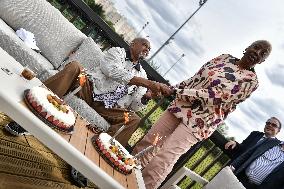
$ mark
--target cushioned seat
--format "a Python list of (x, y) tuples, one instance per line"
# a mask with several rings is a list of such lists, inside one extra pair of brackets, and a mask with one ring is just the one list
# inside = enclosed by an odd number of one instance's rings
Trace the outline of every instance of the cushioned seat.
[(23, 65), (28, 65), (32, 68), (37, 72), (39, 73), (45, 70), (49, 70), (54, 69), (54, 67), (45, 57), (31, 49), (17, 36), (13, 29), (8, 26), (1, 18), (0, 21), (0, 45), (2, 49), (3, 49), (16, 59), (17, 61)]
[(33, 33), (38, 46), (41, 51), (43, 56), (47, 58), (55, 68), (58, 68), (59, 66), (72, 50), (76, 49), (82, 42), (87, 37), (80, 31), (71, 23), (54, 7), (50, 3), (45, 0), (1, 0), (0, 12), (0, 16), (9, 26), (15, 30), (22, 28)]

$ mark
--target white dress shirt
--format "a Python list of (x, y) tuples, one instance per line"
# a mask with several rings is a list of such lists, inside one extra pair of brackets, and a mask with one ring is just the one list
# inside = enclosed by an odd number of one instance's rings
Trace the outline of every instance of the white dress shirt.
[(250, 181), (258, 185), (261, 184), (264, 179), (279, 165), (284, 161), (284, 152), (281, 145), (277, 145), (270, 149), (260, 156), (250, 164), (251, 165), (247, 168), (245, 173)]
[(93, 83), (93, 91), (96, 95), (110, 93), (115, 91), (122, 86), (127, 86), (127, 93), (118, 100), (116, 104), (119, 107), (129, 109), (134, 111), (138, 111), (138, 110), (146, 105), (141, 104), (141, 99), (148, 89), (140, 86), (138, 87), (134, 85), (130, 86), (128, 84), (134, 76), (141, 77), (147, 79), (147, 75), (144, 69), (141, 67), (139, 71), (134, 68), (134, 64), (130, 61), (126, 60), (126, 53), (124, 49), (117, 47), (113, 47), (106, 52), (104, 57), (100, 63), (100, 69), (96, 69), (93, 73), (88, 73), (90, 79)]

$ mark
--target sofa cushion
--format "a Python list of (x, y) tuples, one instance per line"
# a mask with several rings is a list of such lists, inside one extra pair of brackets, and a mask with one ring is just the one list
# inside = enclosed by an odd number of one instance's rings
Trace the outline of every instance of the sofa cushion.
[(40, 81), (44, 82), (46, 80), (50, 77), (56, 74), (57, 72), (58, 74), (58, 70), (46, 70), (37, 75), (37, 77)]
[(71, 51), (80, 45), (83, 40), (86, 36), (81, 32), (61, 14), (58, 10), (45, 0), (1, 0), (0, 13), (0, 17), (9, 25), (15, 30), (23, 28), (31, 32), (35, 35), (36, 42), (42, 53), (47, 59), (51, 61), (53, 65), (57, 68)]
[(69, 57), (65, 62), (60, 68), (61, 69), (63, 69), (65, 65), (66, 64), (72, 61), (76, 61), (82, 64), (84, 68), (85, 68), (91, 71), (98, 67), (104, 55), (104, 54), (101, 50), (98, 44), (95, 43), (91, 37), (89, 37), (85, 39), (75, 52), (69, 56)]
[(83, 117), (92, 125), (94, 125), (103, 130), (106, 131), (110, 128), (110, 124), (102, 117), (92, 108), (83, 100), (73, 95), (73, 96), (65, 102), (71, 107), (78, 113)]
[(54, 69), (54, 66), (44, 57), (40, 54), (31, 49), (15, 34), (14, 30), (7, 25), (1, 18), (0, 20), (0, 47), (3, 49), (13, 57), (20, 63), (24, 66), (28, 65), (38, 74), (46, 70)]

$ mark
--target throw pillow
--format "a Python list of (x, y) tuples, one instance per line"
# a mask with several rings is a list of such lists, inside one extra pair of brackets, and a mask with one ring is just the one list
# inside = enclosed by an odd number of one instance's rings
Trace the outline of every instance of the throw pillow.
[(54, 67), (58, 68), (59, 66), (69, 53), (77, 47), (86, 37), (82, 32), (81, 32), (61, 14), (59, 10), (58, 10), (45, 0), (1, 0), (0, 13), (0, 17), (10, 26), (15, 30), (22, 28), (33, 33), (35, 37), (36, 42), (43, 55), (50, 61), (51, 61)]
[(101, 50), (98, 44), (95, 43), (91, 37), (89, 37), (85, 39), (75, 52), (71, 54), (67, 60), (66, 60), (62, 66), (60, 66), (59, 70), (63, 69), (66, 64), (72, 61), (76, 61), (82, 64), (84, 68), (85, 68), (90, 71), (92, 71), (99, 66), (100, 62), (104, 56), (104, 54)]

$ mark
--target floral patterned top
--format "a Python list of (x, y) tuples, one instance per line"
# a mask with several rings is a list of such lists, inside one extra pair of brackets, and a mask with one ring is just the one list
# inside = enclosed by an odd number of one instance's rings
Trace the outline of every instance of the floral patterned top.
[(202, 140), (210, 136), (223, 121), (229, 113), (235, 110), (236, 105), (248, 98), (252, 92), (256, 90), (258, 86), (258, 80), (254, 70), (247, 70), (241, 69), (235, 64), (239, 59), (227, 54), (224, 54), (208, 62), (191, 78), (182, 82), (176, 86), (177, 88), (177, 94), (175, 99), (167, 109), (177, 117), (182, 119), (183, 123), (189, 128), (197, 139)]

